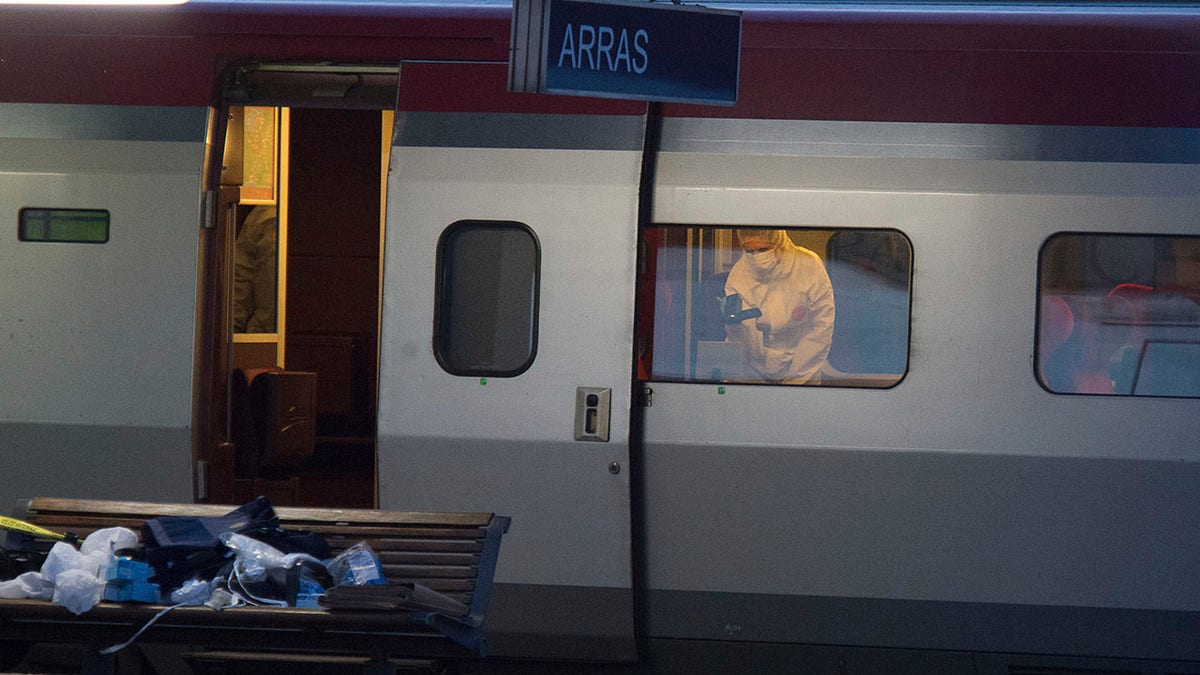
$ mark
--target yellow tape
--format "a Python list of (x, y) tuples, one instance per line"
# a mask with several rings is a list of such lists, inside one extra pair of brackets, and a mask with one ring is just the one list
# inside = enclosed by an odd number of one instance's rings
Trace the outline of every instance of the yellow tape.
[(63, 540), (66, 538), (64, 534), (58, 533), (35, 525), (27, 522), (4, 516), (0, 516), (0, 527), (29, 534), (33, 536), (58, 540)]

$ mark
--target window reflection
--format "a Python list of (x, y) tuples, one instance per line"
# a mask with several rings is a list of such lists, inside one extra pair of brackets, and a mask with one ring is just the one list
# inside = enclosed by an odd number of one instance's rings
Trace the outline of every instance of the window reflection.
[(524, 224), (510, 221), (458, 221), (447, 228), (439, 240), (437, 258), (438, 265), (434, 330), (434, 354), (446, 372), (457, 375), (516, 377), (529, 368), (536, 356), (540, 255), (539, 244), (532, 230)]
[(904, 376), (907, 360), (911, 248), (905, 236), (890, 230), (838, 229), (729, 228), (661, 225), (645, 230), (639, 318), (639, 377), (649, 380), (883, 387), (893, 386)]
[(1042, 248), (1040, 263), (1037, 375), (1044, 386), (1054, 393), (1200, 397), (1200, 237), (1179, 237), (1063, 234), (1054, 236)]

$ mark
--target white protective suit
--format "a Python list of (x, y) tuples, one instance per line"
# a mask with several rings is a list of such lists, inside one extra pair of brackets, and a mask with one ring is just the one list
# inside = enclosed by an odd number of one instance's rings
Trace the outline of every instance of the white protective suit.
[[(744, 309), (759, 308), (763, 316), (727, 326), (727, 339), (743, 344), (743, 353), (750, 370), (746, 375), (759, 376), (769, 381), (795, 384), (816, 383), (831, 346), (835, 311), (832, 285), (823, 263), (815, 253), (792, 243), (783, 230), (774, 230), (767, 233), (775, 247), (772, 251), (756, 254), (744, 253), (732, 267), (725, 286), (725, 295), (736, 294), (741, 296)], [(743, 240), (758, 236), (743, 233)]]
[(276, 333), (277, 242), (277, 229), (278, 223), (276, 206), (256, 206), (247, 216), (235, 243), (234, 259), (233, 308), (234, 332), (265, 333)]

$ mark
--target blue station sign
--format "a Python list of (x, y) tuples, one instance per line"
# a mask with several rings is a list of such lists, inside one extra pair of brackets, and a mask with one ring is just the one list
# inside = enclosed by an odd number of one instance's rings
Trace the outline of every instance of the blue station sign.
[(741, 12), (662, 2), (632, 2), (625, 0), (514, 0), (509, 90), (518, 91), (725, 105), (736, 104), (741, 44)]

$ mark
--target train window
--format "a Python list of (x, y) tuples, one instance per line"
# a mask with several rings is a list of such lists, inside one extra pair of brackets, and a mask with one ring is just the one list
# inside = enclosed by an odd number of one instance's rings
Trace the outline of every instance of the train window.
[(19, 240), (31, 242), (84, 243), (108, 243), (109, 237), (110, 213), (106, 210), (94, 209), (22, 208), (19, 212)]
[(909, 240), (898, 231), (867, 229), (767, 228), (658, 225), (644, 229), (639, 287), (638, 370), (640, 379), (663, 381), (761, 383), (886, 388), (898, 384), (907, 370), (911, 292), (912, 249)]
[(1039, 296), (1036, 357), (1036, 375), (1042, 386), (1054, 393), (1142, 396), (1200, 397), (1200, 237), (1062, 233), (1047, 239), (1040, 252)]
[(512, 377), (524, 372), (532, 363), (536, 354), (540, 256), (539, 244), (533, 232), (524, 224), (507, 221), (458, 221), (444, 231), (438, 243), (434, 352), (443, 369), (455, 375)]

